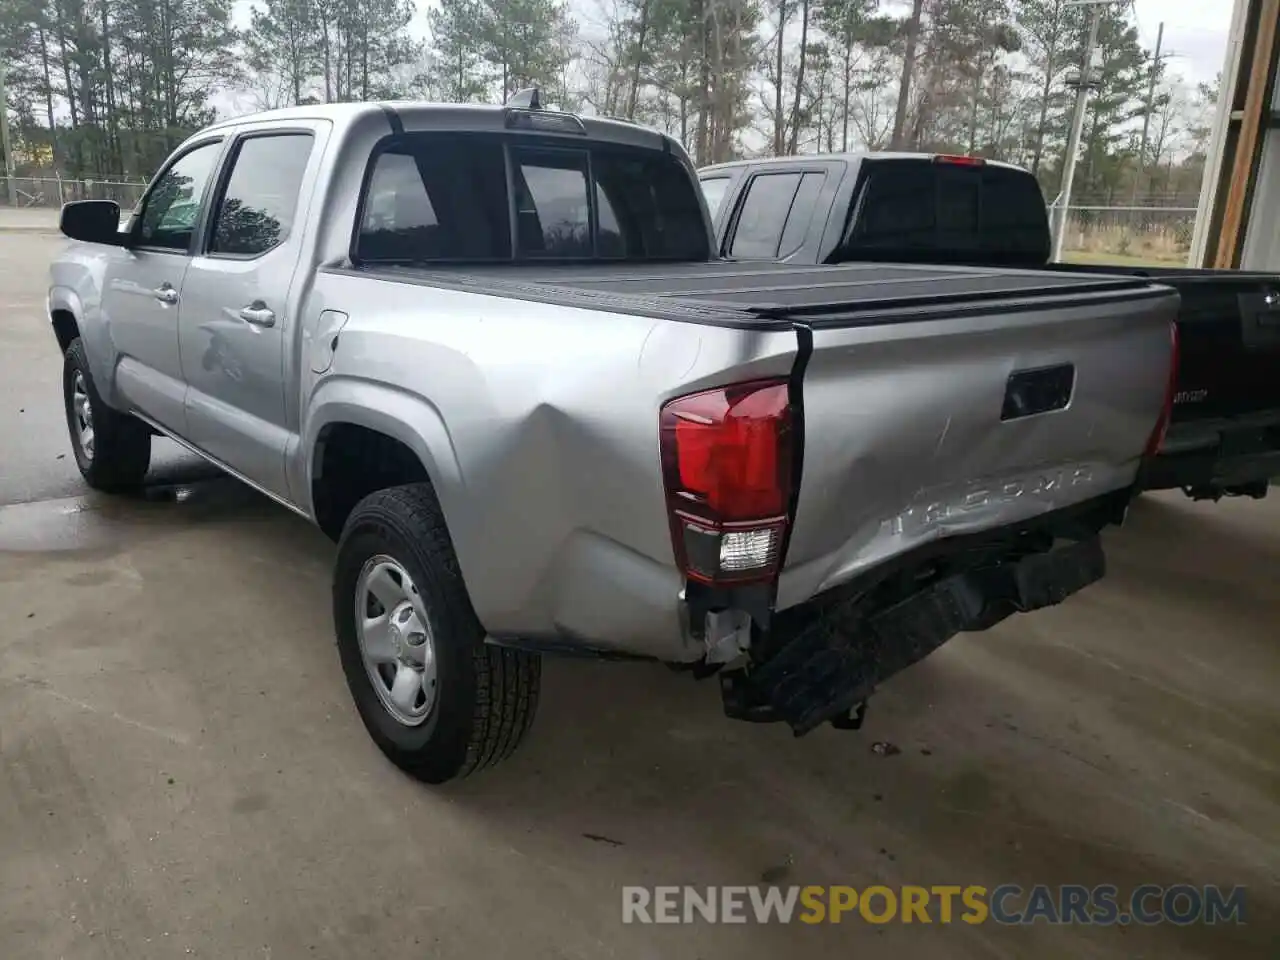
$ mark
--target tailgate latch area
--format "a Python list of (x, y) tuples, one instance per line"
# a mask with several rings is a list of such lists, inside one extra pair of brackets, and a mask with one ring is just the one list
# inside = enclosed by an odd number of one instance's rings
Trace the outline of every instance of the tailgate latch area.
[(860, 727), (867, 698), (879, 683), (925, 657), (959, 632), (986, 630), (1015, 612), (1025, 612), (1056, 604), (1105, 576), (1105, 557), (1097, 535), (1050, 550), (946, 577), (889, 606), (869, 610), (865, 594), (831, 605), (785, 640), (765, 663), (746, 669), (727, 672), (720, 677), (725, 709), (728, 716), (754, 721), (779, 720), (787, 722), (798, 737), (829, 721), (841, 729)]

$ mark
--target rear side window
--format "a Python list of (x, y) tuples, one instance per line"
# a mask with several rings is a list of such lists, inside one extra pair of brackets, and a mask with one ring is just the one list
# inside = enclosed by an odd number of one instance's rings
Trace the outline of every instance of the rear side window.
[(729, 252), (730, 257), (741, 259), (772, 259), (777, 257), (783, 231), (791, 205), (801, 181), (801, 173), (757, 174), (750, 182), (740, 209)]
[(825, 176), (822, 172), (759, 173), (749, 182), (733, 234), (729, 255), (738, 259), (776, 259), (790, 256), (801, 246), (808, 232)]
[(1023, 171), (991, 166), (969, 166), (938, 161), (870, 161), (854, 201), (852, 218), (844, 240), (831, 261), (866, 259), (928, 260), (934, 262), (965, 262), (1023, 266), (1042, 266), (1049, 257), (1049, 233), (1045, 201), (1034, 178)]
[(314, 141), (310, 134), (282, 134), (252, 137), (242, 140), (237, 149), (230, 176), (216, 212), (210, 252), (255, 257), (268, 251), (287, 239), (292, 229), (302, 183)]
[(820, 193), (825, 181), (825, 173), (809, 172), (803, 175), (795, 196), (781, 238), (778, 257), (787, 257), (799, 249), (808, 234)]
[(376, 156), (368, 179), (355, 253), (358, 261), (402, 263), (531, 259), (707, 260), (711, 252), (695, 181), (679, 161), (664, 152), (521, 136), (410, 134)]

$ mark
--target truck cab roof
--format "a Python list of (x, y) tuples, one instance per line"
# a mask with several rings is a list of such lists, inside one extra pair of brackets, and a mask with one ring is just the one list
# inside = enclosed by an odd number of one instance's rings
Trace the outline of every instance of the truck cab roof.
[(260, 125), (285, 125), (291, 122), (326, 120), (342, 131), (372, 118), (383, 123), (385, 118), (399, 124), (404, 132), (426, 132), (441, 130), (500, 133), (512, 130), (512, 116), (536, 117), (539, 121), (537, 132), (552, 134), (558, 133), (621, 145), (683, 151), (671, 137), (658, 131), (614, 118), (580, 116), (564, 111), (493, 104), (464, 104), (409, 100), (388, 100), (356, 103), (315, 104), (270, 110), (221, 120), (201, 130), (197, 136), (207, 135), (211, 132)]
[(699, 175), (704, 178), (713, 176), (718, 172), (727, 172), (747, 167), (793, 166), (810, 162), (834, 161), (848, 164), (902, 160), (917, 161), (931, 157), (937, 160), (967, 163), (973, 165), (1018, 170), (1022, 169), (1015, 165), (999, 161), (945, 154), (925, 155), (918, 153), (895, 151), (849, 151), (735, 160), (699, 167)]

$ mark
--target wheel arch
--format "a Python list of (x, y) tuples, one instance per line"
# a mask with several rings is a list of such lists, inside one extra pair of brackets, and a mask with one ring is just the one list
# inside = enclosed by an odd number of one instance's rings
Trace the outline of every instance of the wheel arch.
[(61, 353), (65, 353), (71, 342), (78, 337), (84, 342), (90, 371), (103, 402), (119, 409), (120, 403), (115, 389), (114, 370), (114, 350), (107, 331), (97, 318), (101, 316), (89, 310), (76, 289), (56, 283), (49, 291), (47, 301), (47, 313), (52, 331)]
[(324, 381), (310, 404), (302, 446), (306, 452), (304, 477), (312, 515), (325, 533), (335, 540), (347, 515), (359, 499), (375, 490), (406, 483), (429, 482), (437, 497), (463, 563), (464, 546), (456, 543), (456, 501), (462, 485), (461, 473), (450, 437), (437, 410), (421, 397), (380, 385), (336, 378)]

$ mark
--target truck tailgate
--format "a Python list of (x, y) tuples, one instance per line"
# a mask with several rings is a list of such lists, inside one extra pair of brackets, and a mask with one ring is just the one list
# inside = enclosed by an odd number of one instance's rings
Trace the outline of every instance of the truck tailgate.
[(811, 351), (802, 372), (803, 466), (793, 527), (777, 597), (778, 609), (790, 607), (852, 579), (874, 565), (937, 538), (985, 531), (1087, 500), (1132, 484), (1166, 395), (1178, 296), (1167, 288), (1148, 286), (1141, 290), (1084, 292), (1074, 299), (1021, 297), (974, 304), (959, 300), (878, 312), (809, 311), (796, 316), (802, 339), (811, 339)]
[(1181, 344), (1178, 386), (1172, 417), (1174, 423), (1244, 416), (1280, 410), (1280, 377), (1276, 376), (1280, 357), (1280, 275), (1244, 271), (1184, 268), (1141, 268), (1053, 264), (1053, 270), (1081, 275), (1145, 276), (1174, 288), (1180, 295), (1179, 329)]

